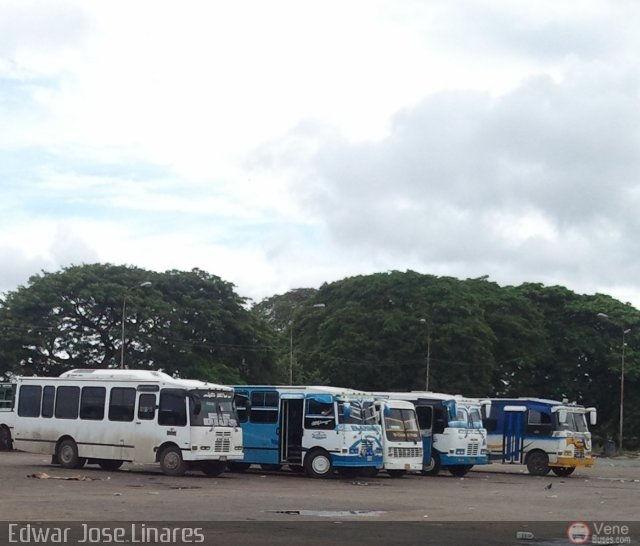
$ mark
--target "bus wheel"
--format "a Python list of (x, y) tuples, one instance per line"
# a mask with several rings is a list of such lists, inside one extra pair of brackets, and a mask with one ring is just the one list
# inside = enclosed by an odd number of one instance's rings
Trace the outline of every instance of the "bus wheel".
[(59, 463), (63, 468), (74, 469), (82, 468), (87, 460), (78, 456), (77, 444), (71, 439), (65, 439), (58, 446), (56, 454)]
[(206, 461), (200, 464), (200, 469), (205, 475), (210, 476), (218, 476), (223, 473), (226, 467), (226, 461)]
[(112, 471), (118, 470), (122, 466), (123, 462), (122, 460), (103, 459), (98, 461), (98, 464), (103, 470)]
[(5, 450), (12, 450), (12, 440), (10, 430), (4, 426), (0, 426), (0, 451)]
[(528, 470), (530, 474), (538, 476), (543, 476), (547, 474), (551, 470), (548, 464), (549, 460), (547, 454), (542, 451), (535, 451), (530, 453), (526, 460), (526, 465)]
[(311, 452), (305, 457), (304, 466), (305, 471), (310, 478), (324, 478), (332, 474), (333, 468), (331, 457), (324, 449), (316, 449)]
[(406, 471), (404, 470), (394, 469), (392, 470), (387, 470), (387, 472), (391, 478), (399, 478), (403, 477), (406, 473)]
[(473, 466), (474, 465), (452, 465), (454, 466), (449, 466), (448, 469), (451, 474), (456, 477), (461, 477), (465, 476), (468, 472)]
[(231, 472), (238, 473), (243, 473), (247, 471), (250, 467), (251, 465), (250, 463), (238, 462), (229, 462), (227, 466), (228, 466), (228, 470)]
[(551, 470), (558, 476), (562, 477), (566, 477), (570, 475), (574, 472), (575, 468), (576, 467), (552, 467)]
[(439, 455), (437, 452), (433, 451), (431, 455), (431, 460), (429, 465), (423, 465), (423, 469), (421, 472), (423, 475), (434, 476), (438, 474), (441, 468), (441, 464)]
[(164, 474), (171, 476), (183, 476), (187, 469), (187, 463), (183, 460), (180, 449), (175, 446), (169, 446), (163, 450), (160, 456), (160, 465)]

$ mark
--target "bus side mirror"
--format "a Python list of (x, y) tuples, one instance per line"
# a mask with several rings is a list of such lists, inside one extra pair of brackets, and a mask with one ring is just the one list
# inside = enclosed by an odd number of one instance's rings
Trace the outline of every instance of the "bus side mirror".
[(350, 417), (351, 413), (351, 407), (349, 402), (345, 402), (344, 404), (343, 402), (343, 414), (346, 418)]
[(559, 421), (561, 424), (565, 424), (567, 420), (567, 410), (561, 409), (558, 412), (558, 417)]
[(391, 414), (391, 408), (390, 408), (385, 404), (383, 407), (383, 414), (385, 417), (389, 417)]
[(587, 410), (589, 413), (589, 422), (591, 426), (595, 426), (597, 423), (597, 412), (596, 408), (588, 408)]

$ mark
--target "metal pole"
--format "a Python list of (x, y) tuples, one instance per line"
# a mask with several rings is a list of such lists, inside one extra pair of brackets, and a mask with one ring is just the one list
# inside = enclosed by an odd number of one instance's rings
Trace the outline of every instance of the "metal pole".
[(430, 365), (431, 343), (430, 327), (428, 325), (427, 342), (427, 354), (426, 369), (426, 373), (425, 390), (429, 392), (429, 385)]
[(624, 401), (624, 385), (625, 363), (625, 335), (631, 330), (629, 329), (625, 330), (623, 325), (622, 332), (622, 340), (621, 363), (620, 392), (619, 424), (619, 451), (622, 452), (623, 446), (623, 423)]
[(126, 291), (123, 297), (122, 313), (121, 336), (121, 351), (120, 368), (124, 370), (124, 354), (125, 332), (125, 322), (126, 300)]
[(290, 327), (290, 353), (289, 374), (289, 385), (293, 385), (293, 326), (294, 322), (292, 317)]

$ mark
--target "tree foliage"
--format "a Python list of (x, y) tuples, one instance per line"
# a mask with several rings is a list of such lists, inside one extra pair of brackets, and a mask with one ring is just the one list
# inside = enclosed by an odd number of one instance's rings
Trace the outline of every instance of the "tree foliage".
[(126, 367), (162, 369), (170, 373), (228, 383), (246, 380), (263, 381), (271, 376), (274, 364), (271, 346), (273, 337), (267, 326), (244, 308), (245, 301), (234, 292), (233, 285), (203, 271), (154, 273), (133, 267), (93, 264), (70, 267), (56, 273), (43, 273), (30, 278), (28, 285), (6, 295), (0, 304), (0, 373), (56, 375), (68, 369), (118, 367), (123, 359)]

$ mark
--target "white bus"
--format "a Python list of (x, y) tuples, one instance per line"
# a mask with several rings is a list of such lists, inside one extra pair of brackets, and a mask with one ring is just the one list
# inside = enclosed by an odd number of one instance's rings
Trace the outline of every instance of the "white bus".
[(415, 408), (411, 402), (399, 400), (382, 399), (375, 402), (376, 420), (382, 426), (383, 442), (383, 468), (391, 478), (400, 477), (411, 471), (421, 471), (423, 467), (423, 451), (422, 440)]
[(0, 451), (12, 449), (13, 421), (14, 421), (13, 400), (14, 384), (10, 383), (0, 383)]
[(195, 380), (175, 379), (161, 372), (146, 370), (80, 369), (63, 373), (59, 378), (41, 377), (16, 377), (15, 418), (13, 440), (15, 448), (27, 452), (52, 455), (52, 462), (67, 468), (80, 468), (87, 462), (114, 471), (125, 461), (140, 463), (159, 462), (164, 474), (177, 476), (189, 469), (199, 470), (208, 475), (218, 475), (225, 469), (227, 461), (242, 460), (242, 434), (233, 405), (233, 388)]

